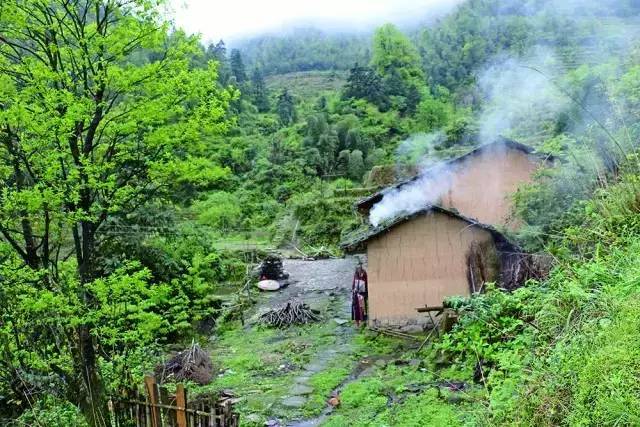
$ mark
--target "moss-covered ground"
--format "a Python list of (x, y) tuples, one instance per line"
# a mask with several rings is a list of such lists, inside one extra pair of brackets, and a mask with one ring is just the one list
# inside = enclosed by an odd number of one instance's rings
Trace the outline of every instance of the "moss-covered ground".
[[(218, 374), (213, 383), (198, 391), (231, 389), (239, 399), (236, 409), (241, 413), (242, 425), (259, 426), (270, 420), (276, 420), (283, 424), (313, 420), (317, 425), (340, 426), (456, 425), (460, 424), (454, 405), (466, 405), (476, 391), (472, 387), (464, 392), (447, 392), (438, 386), (441, 381), (416, 352), (416, 342), (385, 337), (366, 330), (348, 331), (349, 325), (340, 325), (332, 321), (280, 330), (234, 324), (214, 341), (211, 348)], [(285, 403), (301, 379), (310, 390), (302, 396), (304, 401), (293, 407)], [(337, 396), (340, 404), (334, 408), (327, 403), (332, 396)]]

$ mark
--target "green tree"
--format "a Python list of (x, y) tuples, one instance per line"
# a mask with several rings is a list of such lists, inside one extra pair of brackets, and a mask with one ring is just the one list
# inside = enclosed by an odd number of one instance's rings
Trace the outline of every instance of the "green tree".
[(371, 62), (373, 69), (383, 77), (388, 77), (394, 72), (398, 73), (402, 81), (405, 85), (409, 86), (413, 85), (419, 87), (423, 86), (425, 82), (425, 77), (421, 65), (421, 59), (417, 49), (405, 35), (392, 24), (386, 24), (375, 31), (373, 43), (373, 53)]
[(254, 105), (255, 105), (259, 112), (266, 112), (270, 110), (270, 106), (267, 89), (264, 80), (263, 76), (260, 70), (257, 67), (252, 74), (252, 88)]
[(346, 85), (344, 86), (342, 95), (343, 99), (349, 99), (353, 98), (360, 99), (364, 99), (379, 107), (381, 111), (387, 110), (389, 106), (389, 100), (384, 88), (383, 80), (378, 73), (369, 67), (364, 67), (356, 65), (350, 71)]
[(206, 55), (207, 59), (217, 61), (219, 65), (218, 66), (218, 79), (222, 85), (228, 84), (229, 79), (231, 75), (231, 71), (228, 57), (227, 56), (227, 49), (224, 40), (219, 40), (216, 44), (210, 43), (207, 47), (206, 51)]
[(345, 150), (340, 151), (338, 157), (337, 162), (337, 166), (336, 168), (339, 173), (346, 176), (348, 175), (348, 170), (350, 154), (350, 151), (345, 149)]
[(231, 71), (236, 80), (237, 83), (241, 85), (247, 81), (247, 76), (241, 53), (238, 49), (232, 49), (230, 56), (230, 63)]
[(349, 157), (348, 168), (348, 173), (350, 178), (355, 181), (361, 181), (365, 170), (364, 161), (362, 152), (358, 150), (355, 150), (350, 153)]
[(282, 125), (287, 126), (293, 123), (297, 120), (297, 112), (295, 106), (295, 102), (293, 96), (289, 93), (287, 89), (284, 89), (278, 97), (277, 99), (276, 108), (280, 121)]
[(227, 231), (237, 226), (240, 222), (242, 213), (240, 207), (239, 199), (233, 194), (222, 191), (210, 193), (205, 200), (194, 202), (193, 209), (197, 214), (198, 223), (213, 227), (222, 231)]
[[(170, 36), (154, 0), (135, 0), (123, 3), (109, 1), (21, 0), (0, 3), (0, 154), (0, 177), (3, 187), (0, 206), (1, 285), (28, 283), (35, 299), (20, 306), (43, 310), (51, 303), (59, 312), (39, 312), (35, 322), (23, 322), (19, 328), (35, 328), (34, 323), (51, 321), (42, 333), (17, 329), (32, 347), (47, 349), (48, 358), (41, 361), (48, 373), (57, 373), (71, 400), (78, 404), (91, 425), (107, 425), (105, 390), (97, 361), (110, 352), (97, 331), (96, 317), (88, 314), (101, 308), (96, 293), (98, 246), (106, 238), (105, 227), (115, 217), (129, 213), (166, 192), (178, 173), (183, 173), (190, 155), (197, 155), (204, 136), (223, 132), (227, 127), (226, 110), (233, 93), (218, 89), (215, 63), (210, 63), (206, 68), (190, 69), (189, 58), (202, 50), (196, 40), (178, 32)], [(10, 367), (20, 359), (5, 352), (2, 356)], [(20, 305), (20, 293), (12, 304)], [(3, 334), (5, 349), (10, 341)]]
[(282, 34), (271, 34), (249, 39), (237, 45), (242, 52), (245, 64), (252, 67), (259, 66), (266, 75), (276, 75), (299, 71), (322, 70), (348, 70), (355, 62), (366, 63), (369, 58), (369, 51), (370, 35), (363, 33), (356, 33), (325, 31), (313, 28), (297, 28)]

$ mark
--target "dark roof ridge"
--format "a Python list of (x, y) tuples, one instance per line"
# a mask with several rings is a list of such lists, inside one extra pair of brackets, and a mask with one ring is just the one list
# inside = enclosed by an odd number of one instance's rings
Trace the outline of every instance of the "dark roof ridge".
[(444, 214), (468, 223), (469, 225), (476, 226), (491, 233), (494, 238), (499, 241), (511, 244), (505, 236), (493, 226), (479, 222), (475, 219), (465, 216), (457, 212), (438, 205), (428, 205), (426, 207), (414, 212), (396, 217), (392, 220), (375, 227), (368, 232), (351, 241), (343, 242), (340, 245), (344, 250), (349, 251), (355, 249), (364, 243), (398, 226), (419, 216), (435, 212)]

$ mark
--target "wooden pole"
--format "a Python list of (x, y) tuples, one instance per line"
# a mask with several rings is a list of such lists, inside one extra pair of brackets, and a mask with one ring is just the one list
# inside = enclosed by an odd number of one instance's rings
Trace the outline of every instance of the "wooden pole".
[(178, 384), (176, 388), (176, 405), (178, 408), (176, 412), (177, 423), (178, 427), (187, 427), (186, 405), (187, 407), (186, 393), (183, 384)]
[(154, 377), (150, 376), (145, 376), (145, 385), (149, 400), (150, 404), (151, 420), (151, 427), (161, 427), (160, 409), (158, 405), (159, 403), (157, 386)]

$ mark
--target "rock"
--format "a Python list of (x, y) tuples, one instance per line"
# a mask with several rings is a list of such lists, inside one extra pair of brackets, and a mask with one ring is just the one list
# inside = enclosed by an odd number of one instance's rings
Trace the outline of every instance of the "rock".
[(290, 392), (291, 394), (296, 396), (307, 395), (311, 394), (313, 392), (313, 388), (303, 384), (296, 384), (291, 388)]
[(344, 319), (335, 318), (333, 319), (336, 324), (340, 326), (345, 324), (348, 323), (348, 320)]
[(298, 384), (306, 384), (309, 382), (310, 378), (309, 376), (303, 376), (295, 378), (294, 382)]
[(272, 419), (265, 422), (264, 425), (270, 427), (280, 427), (281, 425), (280, 421)]
[(339, 406), (340, 404), (340, 398), (339, 396), (335, 396), (327, 400), (327, 402), (330, 406), (335, 407)]
[[(259, 423), (261, 420), (262, 418), (257, 414), (253, 413), (248, 415), (247, 414), (246, 418), (249, 422), (254, 423)], [(266, 423), (265, 424), (266, 426)]]
[(314, 373), (324, 370), (325, 366), (324, 364), (318, 363), (313, 363), (309, 365), (306, 368), (307, 371)]
[(375, 361), (374, 365), (378, 367), (383, 367), (387, 365), (387, 361), (383, 359), (379, 359)]
[(305, 397), (301, 396), (291, 396), (282, 400), (282, 404), (287, 407), (292, 408), (300, 408), (304, 406), (307, 400)]
[(360, 373), (359, 377), (365, 377), (370, 376), (375, 373), (375, 368), (374, 366), (370, 366), (365, 369)]
[(268, 291), (275, 291), (280, 290), (281, 286), (279, 282), (275, 280), (263, 280), (257, 283), (259, 284), (257, 285), (261, 290)]

